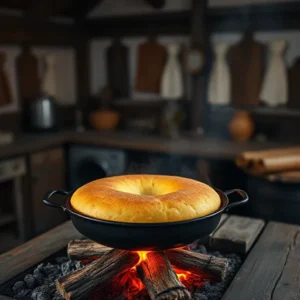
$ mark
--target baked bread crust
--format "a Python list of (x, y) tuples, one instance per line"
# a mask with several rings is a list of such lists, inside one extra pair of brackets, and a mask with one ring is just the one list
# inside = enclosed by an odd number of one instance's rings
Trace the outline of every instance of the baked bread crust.
[(73, 194), (71, 198), (71, 205), (75, 210), (84, 215), (98, 219), (121, 222), (136, 223), (155, 223), (181, 221), (191, 219), (208, 215), (218, 210), (221, 204), (221, 199), (216, 191), (204, 183), (194, 180), (186, 178), (174, 176), (154, 175), (142, 175), (126, 175), (104, 178), (93, 181), (77, 189)]

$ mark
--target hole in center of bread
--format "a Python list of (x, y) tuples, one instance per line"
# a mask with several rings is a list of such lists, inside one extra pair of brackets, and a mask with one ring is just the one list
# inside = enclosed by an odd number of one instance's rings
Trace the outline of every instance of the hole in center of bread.
[(156, 189), (152, 187), (142, 187), (124, 186), (120, 186), (116, 189), (119, 191), (132, 194), (139, 195), (143, 195), (154, 196), (166, 194), (166, 192)]
[(160, 184), (156, 184), (152, 181), (146, 181), (148, 182), (143, 181), (139, 182), (130, 182), (128, 181), (118, 185), (115, 189), (121, 192), (123, 192), (137, 195), (154, 196), (164, 195), (173, 192), (177, 190), (177, 189), (172, 186), (164, 185)]
[(159, 195), (162, 193), (156, 193), (158, 192), (153, 189), (154, 188), (149, 187), (145, 187), (140, 190), (140, 195), (147, 195), (152, 196)]

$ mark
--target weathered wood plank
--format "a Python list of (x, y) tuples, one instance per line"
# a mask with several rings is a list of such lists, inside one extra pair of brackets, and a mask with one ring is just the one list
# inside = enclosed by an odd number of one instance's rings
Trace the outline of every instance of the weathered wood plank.
[(292, 225), (281, 223), (270, 222), (255, 245), (222, 299), (223, 300), (255, 300), (289, 300), (300, 299), (299, 279), (300, 275), (300, 226)]
[(222, 226), (214, 232), (210, 238), (210, 246), (219, 250), (223, 250), (242, 253), (247, 253), (257, 238), (263, 228), (265, 223), (263, 220), (259, 219), (245, 217), (233, 215), (226, 219)]
[(18, 247), (10, 251), (0, 255), (0, 285), (22, 272), (38, 263), (66, 246), (70, 240), (75, 239), (81, 238), (82, 236), (74, 227), (70, 221), (58, 226), (42, 235), (29, 241)]

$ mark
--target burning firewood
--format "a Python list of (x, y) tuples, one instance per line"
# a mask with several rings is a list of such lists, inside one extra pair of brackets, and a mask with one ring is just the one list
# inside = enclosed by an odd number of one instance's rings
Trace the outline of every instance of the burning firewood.
[(73, 240), (68, 245), (68, 255), (70, 259), (85, 261), (91, 262), (80, 270), (65, 276), (57, 280), (57, 290), (67, 299), (86, 299), (94, 290), (102, 287), (113, 279), (117, 275), (124, 274), (126, 275), (125, 271), (130, 272), (135, 272), (136, 279), (140, 278), (142, 282), (145, 286), (152, 300), (170, 300), (174, 299), (183, 300), (189, 300), (191, 297), (188, 290), (178, 277), (173, 267), (181, 270), (185, 270), (189, 273), (200, 274), (206, 274), (218, 280), (224, 280), (227, 270), (228, 264), (226, 259), (198, 253), (188, 250), (188, 248), (175, 249), (163, 251), (144, 251), (140, 252), (132, 251), (117, 250), (101, 245), (89, 240)]
[(94, 260), (101, 257), (102, 256), (108, 252), (112, 250), (113, 249), (95, 242), (88, 239), (83, 239), (81, 240), (73, 240), (69, 242), (67, 250), (68, 256), (70, 259), (75, 260), (88, 260), (86, 261)]
[(111, 250), (101, 257), (92, 262), (88, 265), (79, 270), (60, 278), (56, 282), (57, 289), (64, 298), (70, 300), (74, 300), (87, 299), (94, 289), (98, 288), (106, 284), (115, 276), (131, 268), (137, 264), (139, 260), (139, 256), (137, 253), (123, 250)]
[(224, 280), (227, 272), (228, 264), (228, 260), (226, 259), (194, 252), (180, 249), (180, 250), (175, 249), (173, 250), (167, 250), (166, 253), (172, 265), (184, 270), (188, 270), (193, 273), (197, 274), (202, 273), (206, 273), (214, 275), (215, 278), (219, 280)]
[(191, 299), (190, 293), (178, 278), (171, 265), (167, 257), (164, 252), (160, 251), (161, 252), (149, 252), (146, 257), (137, 267), (137, 272), (147, 289), (150, 297), (153, 300), (173, 300), (171, 299), (186, 300)]
[[(175, 249), (173, 250), (167, 250), (166, 253), (172, 265), (184, 270), (188, 270), (197, 274), (205, 272), (205, 273), (213, 275), (217, 280), (224, 280), (227, 272), (228, 264), (228, 260), (224, 258), (219, 258), (209, 255), (193, 252), (188, 250), (180, 249)], [(75, 240), (70, 242), (68, 246), (68, 255), (70, 259), (79, 260), (92, 260), (100, 257), (107, 251), (112, 249), (89, 240)]]

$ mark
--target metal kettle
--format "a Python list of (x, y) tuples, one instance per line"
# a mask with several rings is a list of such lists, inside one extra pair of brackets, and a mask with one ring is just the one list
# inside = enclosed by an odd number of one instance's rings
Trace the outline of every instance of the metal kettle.
[(54, 131), (58, 129), (58, 107), (56, 101), (50, 95), (43, 94), (38, 97), (30, 102), (28, 108), (28, 116), (27, 120), (29, 123), (31, 131)]

